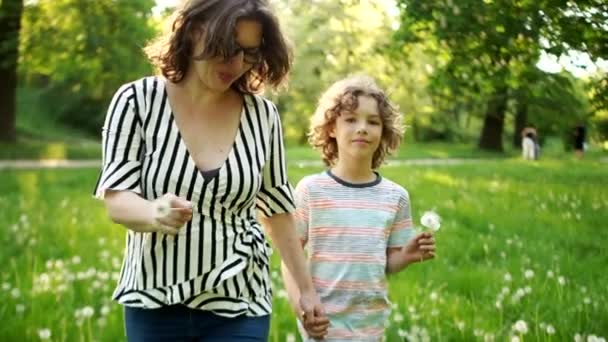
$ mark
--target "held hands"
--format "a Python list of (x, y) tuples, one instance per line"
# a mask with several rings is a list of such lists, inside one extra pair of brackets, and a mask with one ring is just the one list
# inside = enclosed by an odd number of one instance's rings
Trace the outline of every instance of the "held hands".
[(151, 219), (150, 218), (151, 223), (147, 225), (142, 231), (153, 232), (158, 232), (170, 235), (176, 235), (179, 233), (179, 229), (192, 219), (192, 205), (189, 201), (171, 194), (166, 194), (152, 202)]
[(300, 297), (300, 306), (301, 312), (298, 313), (298, 318), (302, 323), (304, 328), (309, 336), (310, 337), (316, 340), (323, 340), (327, 334), (327, 332), (329, 325), (329, 320), (325, 314), (321, 303), (316, 293), (312, 292), (313, 293), (302, 293)]
[(431, 232), (424, 232), (417, 235), (406, 244), (401, 250), (401, 257), (409, 264), (417, 262), (421, 262), (425, 260), (431, 259), (435, 257), (435, 240)]

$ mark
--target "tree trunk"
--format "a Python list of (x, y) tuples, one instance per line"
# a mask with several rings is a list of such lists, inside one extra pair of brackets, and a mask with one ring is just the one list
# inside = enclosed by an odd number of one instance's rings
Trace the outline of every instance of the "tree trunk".
[(526, 99), (519, 99), (516, 106), (516, 114), (514, 122), (513, 143), (514, 148), (521, 148), (521, 142), (522, 138), (521, 134), (522, 130), (526, 127), (527, 123), (527, 117), (528, 107)]
[(482, 149), (487, 150), (503, 152), (502, 135), (504, 127), (504, 120), (507, 103), (507, 92), (504, 88), (496, 91), (493, 97), (489, 100), (488, 100), (484, 122), (478, 146)]
[(21, 24), (21, 19), (23, 11), (23, 0), (2, 0), (0, 7), (0, 77), (3, 79), (0, 83), (0, 141), (9, 142), (16, 142), (16, 131), (15, 126), (16, 112), (17, 69), (18, 59), (19, 35)]

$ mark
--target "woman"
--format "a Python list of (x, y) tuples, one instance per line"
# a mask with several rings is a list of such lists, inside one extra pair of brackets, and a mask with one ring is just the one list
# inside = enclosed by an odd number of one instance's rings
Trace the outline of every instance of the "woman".
[(294, 229), (292, 189), (286, 177), (280, 118), (275, 106), (267, 100), (256, 95), (264, 85), (279, 87), (290, 69), (291, 55), (276, 18), (264, 0), (194, 0), (185, 2), (176, 13), (171, 32), (146, 48), (148, 56), (163, 76), (148, 77), (123, 85), (116, 93), (109, 108), (103, 131), (103, 168), (95, 190), (96, 196), (104, 200), (111, 220), (127, 227), (127, 248), (119, 282), (113, 298), (125, 306), (126, 337), (131, 341), (169, 341), (190, 340), (219, 341), (266, 341), (268, 336), (271, 296), (269, 272), (269, 249), (256, 217), (256, 209), (265, 214), (269, 234), (302, 293), (300, 300), (306, 319), (304, 323), (318, 338), (326, 334), (327, 322), (316, 294)]

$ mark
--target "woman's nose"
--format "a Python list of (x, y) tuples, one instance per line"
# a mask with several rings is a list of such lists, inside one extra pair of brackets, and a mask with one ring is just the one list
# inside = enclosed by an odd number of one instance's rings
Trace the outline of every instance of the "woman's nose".
[(241, 50), (235, 55), (228, 59), (228, 63), (233, 66), (239, 69), (242, 68), (242, 67), (244, 63), (244, 52)]

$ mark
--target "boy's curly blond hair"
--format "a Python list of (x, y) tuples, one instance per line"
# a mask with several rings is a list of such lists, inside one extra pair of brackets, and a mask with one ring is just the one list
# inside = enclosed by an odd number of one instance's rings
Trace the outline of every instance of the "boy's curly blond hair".
[(343, 113), (356, 111), (359, 96), (370, 96), (376, 100), (382, 123), (382, 134), (379, 146), (373, 155), (372, 164), (372, 169), (377, 169), (384, 161), (385, 157), (398, 148), (403, 136), (404, 131), (401, 115), (396, 106), (391, 103), (384, 92), (371, 77), (364, 75), (355, 75), (339, 81), (330, 86), (320, 98), (317, 109), (311, 119), (310, 129), (308, 135), (310, 144), (316, 149), (321, 151), (324, 163), (328, 166), (333, 166), (339, 157), (336, 139), (331, 137), (330, 133), (335, 124), (337, 117)]

